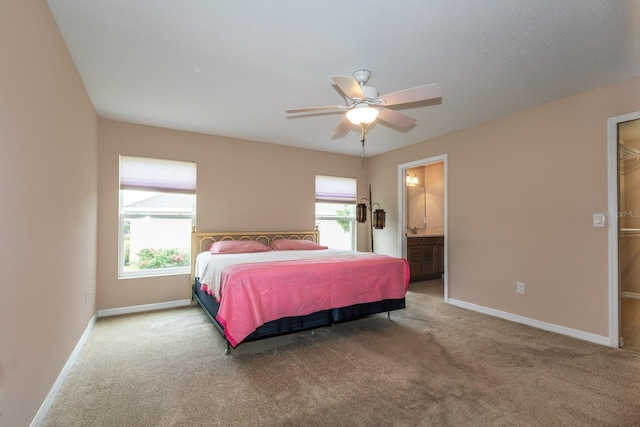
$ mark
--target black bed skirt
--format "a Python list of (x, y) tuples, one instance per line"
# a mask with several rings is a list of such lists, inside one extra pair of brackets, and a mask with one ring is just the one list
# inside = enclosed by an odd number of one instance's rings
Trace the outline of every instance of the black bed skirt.
[[(405, 298), (391, 299), (368, 303), (358, 304), (346, 307), (325, 310), (303, 316), (287, 317), (268, 322), (261, 326), (241, 342), (254, 341), (260, 339), (327, 326), (338, 323), (359, 319), (371, 315), (405, 308)], [(214, 297), (202, 290), (197, 277), (193, 288), (193, 296), (222, 335), (224, 338), (224, 328), (216, 319), (219, 307)]]

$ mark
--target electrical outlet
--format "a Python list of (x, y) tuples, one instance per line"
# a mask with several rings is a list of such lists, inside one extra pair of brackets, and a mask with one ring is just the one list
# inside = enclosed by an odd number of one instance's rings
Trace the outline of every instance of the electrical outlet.
[(516, 287), (516, 292), (521, 294), (525, 294), (525, 283), (523, 282), (517, 282)]

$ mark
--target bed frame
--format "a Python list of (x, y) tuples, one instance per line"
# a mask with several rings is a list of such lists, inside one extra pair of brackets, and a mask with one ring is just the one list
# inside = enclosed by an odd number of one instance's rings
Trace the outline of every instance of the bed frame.
[[(268, 322), (261, 326), (245, 339), (241, 343), (327, 326), (338, 323), (359, 319), (374, 314), (387, 312), (387, 317), (390, 317), (390, 311), (405, 308), (405, 298), (391, 299), (325, 310), (303, 316), (288, 317)], [(249, 240), (258, 241), (266, 245), (278, 239), (307, 240), (319, 243), (319, 231), (287, 232), (242, 232), (224, 233), (196, 232), (195, 226), (192, 233), (191, 252), (191, 278), (193, 299), (201, 306), (205, 313), (225, 340), (227, 345), (226, 354), (230, 352), (231, 346), (224, 333), (224, 328), (216, 319), (219, 306), (214, 297), (201, 290), (201, 284), (195, 274), (195, 261), (197, 254), (209, 249), (214, 242), (230, 240)]]

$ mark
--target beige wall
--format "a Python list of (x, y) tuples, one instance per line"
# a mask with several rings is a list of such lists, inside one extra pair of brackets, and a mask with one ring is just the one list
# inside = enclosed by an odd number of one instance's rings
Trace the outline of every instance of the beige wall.
[(0, 170), (0, 229), (0, 426), (26, 426), (30, 424), (95, 313), (97, 174), (97, 120), (94, 110), (45, 1), (0, 1)]
[[(607, 211), (607, 118), (640, 110), (640, 77), (583, 93), (532, 109), (514, 114), (369, 159), (370, 180), (384, 206), (397, 206), (397, 185), (398, 165), (440, 154), (448, 154), (448, 190), (449, 296), (455, 299), (602, 336), (608, 336), (608, 297), (607, 228), (592, 228), (592, 214)], [(377, 248), (389, 254), (398, 254), (398, 213), (390, 210), (387, 214), (387, 226), (376, 238)], [(525, 281), (527, 293), (523, 296), (515, 292), (516, 281)]]
[[(367, 174), (360, 157), (319, 152), (289, 147), (118, 122), (107, 120), (99, 120), (99, 182), (98, 309), (107, 309), (171, 301), (190, 298), (189, 275), (126, 279), (118, 280), (118, 155), (144, 156), (176, 160), (195, 161), (197, 165), (197, 229), (201, 231), (263, 231), (312, 230), (315, 226), (315, 176), (320, 174), (356, 178), (358, 183), (358, 197), (366, 197), (368, 189)], [(366, 225), (358, 225), (358, 247), (367, 251), (368, 231)]]

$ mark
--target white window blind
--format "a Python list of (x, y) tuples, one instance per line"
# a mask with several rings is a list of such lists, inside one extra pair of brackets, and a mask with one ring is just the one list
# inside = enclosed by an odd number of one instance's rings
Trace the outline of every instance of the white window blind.
[(316, 175), (316, 202), (323, 203), (343, 203), (347, 204), (356, 203), (356, 179), (339, 177)]
[(171, 192), (195, 194), (196, 186), (196, 164), (193, 162), (189, 162), (144, 158), (127, 156), (120, 156), (120, 188), (130, 190), (139, 190)]

